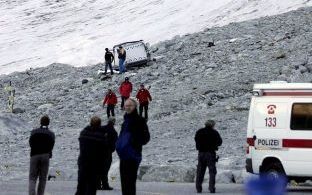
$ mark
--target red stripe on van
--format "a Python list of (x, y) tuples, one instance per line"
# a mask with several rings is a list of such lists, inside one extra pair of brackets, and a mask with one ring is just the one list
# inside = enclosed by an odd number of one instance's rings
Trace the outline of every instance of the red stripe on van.
[(283, 147), (296, 148), (312, 148), (312, 140), (298, 139), (283, 139)]
[(255, 144), (255, 142), (253, 138), (247, 138), (247, 142), (249, 146), (254, 146)]
[(263, 92), (263, 96), (312, 96), (312, 92)]

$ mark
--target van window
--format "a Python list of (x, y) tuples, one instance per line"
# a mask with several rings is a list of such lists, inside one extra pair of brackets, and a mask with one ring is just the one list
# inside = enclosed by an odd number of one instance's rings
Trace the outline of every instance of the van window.
[(312, 130), (312, 103), (296, 103), (292, 105), (291, 122), (291, 129), (294, 130)]

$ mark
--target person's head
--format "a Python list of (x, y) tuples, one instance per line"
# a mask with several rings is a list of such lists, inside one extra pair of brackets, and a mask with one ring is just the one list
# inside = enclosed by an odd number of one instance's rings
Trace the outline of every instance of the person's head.
[(129, 81), (129, 77), (125, 77), (125, 81), (128, 82)]
[(116, 120), (115, 117), (110, 116), (108, 119), (108, 124), (113, 125), (115, 125)]
[(144, 84), (140, 84), (140, 89), (144, 89)]
[(119, 46), (119, 50), (123, 49), (123, 47), (121, 46)]
[(112, 89), (108, 89), (108, 93), (112, 93)]
[(215, 124), (215, 121), (213, 120), (207, 120), (205, 123), (205, 127), (208, 128), (214, 128)]
[(108, 52), (110, 50), (107, 48), (105, 48), (105, 51)]
[(124, 107), (127, 114), (130, 114), (134, 112), (137, 108), (138, 103), (137, 102), (134, 98), (128, 98), (125, 103)]
[(42, 117), (41, 118), (40, 122), (41, 126), (49, 126), (50, 120), (48, 116), (46, 115), (45, 115)]
[(90, 121), (90, 126), (94, 128), (97, 128), (101, 126), (101, 119), (99, 117), (95, 116), (93, 116)]

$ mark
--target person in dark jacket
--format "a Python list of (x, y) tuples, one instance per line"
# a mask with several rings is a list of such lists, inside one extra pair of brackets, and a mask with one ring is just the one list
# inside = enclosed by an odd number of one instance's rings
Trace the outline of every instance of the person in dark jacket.
[(126, 53), (125, 49), (121, 46), (120, 45), (118, 50), (117, 50), (119, 62), (119, 74), (121, 74), (125, 72), (126, 72), (125, 65), (126, 57)]
[(133, 87), (132, 83), (130, 82), (129, 77), (125, 77), (125, 81), (121, 83), (120, 88), (119, 86), (119, 90), (121, 97), (122, 101), (121, 102), (121, 110), (125, 109), (124, 108), (124, 102), (130, 97)]
[(114, 118), (115, 114), (114, 110), (117, 103), (117, 97), (115, 93), (110, 89), (109, 89), (103, 101), (103, 109), (106, 103), (107, 105), (107, 118), (108, 118), (112, 115)]
[(78, 160), (78, 184), (77, 188), (76, 195), (96, 195), (97, 185), (97, 178), (98, 174), (102, 169), (105, 159), (105, 155), (102, 154), (107, 153), (106, 141), (105, 137), (101, 131), (104, 131), (101, 125), (101, 119), (95, 116), (91, 118), (90, 125), (84, 128), (80, 134), (79, 140), (80, 152)]
[(197, 167), (196, 188), (198, 193), (202, 193), (202, 185), (204, 177), (207, 168), (208, 166), (209, 172), (209, 190), (211, 193), (215, 193), (215, 179), (217, 172), (216, 167), (217, 157), (216, 152), (218, 148), (222, 144), (222, 140), (218, 132), (214, 129), (215, 123), (216, 122), (212, 120), (208, 120), (205, 124), (205, 128), (200, 129), (197, 131), (195, 136), (196, 148), (198, 151), (198, 163)]
[[(29, 140), (29, 144), (31, 148), (30, 156), (31, 156), (30, 162), (29, 183), (29, 195), (42, 195), (44, 194), (49, 166), (49, 161), (52, 156), (52, 152), (55, 142), (55, 134), (48, 128), (50, 121), (49, 117), (45, 115), (41, 119), (40, 124), (41, 124), (40, 128), (32, 130), (31, 135)], [(36, 191), (36, 184), (39, 176), (39, 182), (37, 192)]]
[(152, 98), (148, 90), (144, 86), (144, 84), (142, 84), (141, 83), (140, 88), (136, 96), (137, 100), (138, 98), (139, 104), (139, 113), (142, 118), (143, 110), (144, 109), (145, 116), (144, 114), (145, 121), (146, 120), (148, 120), (148, 106), (150, 101), (152, 101)]
[(113, 190), (113, 188), (109, 186), (108, 179), (108, 173), (111, 166), (112, 160), (112, 154), (115, 150), (116, 140), (117, 142), (118, 135), (114, 127), (115, 123), (115, 118), (111, 116), (108, 120), (108, 125), (104, 126), (102, 131), (101, 132), (105, 138), (106, 140), (106, 151), (101, 155), (104, 155), (104, 163), (100, 172), (99, 173), (97, 183), (97, 189), (100, 190)]
[(112, 51), (111, 53), (107, 47), (105, 50), (106, 51), (105, 54), (105, 58), (104, 56), (105, 60), (105, 71), (104, 75), (105, 74), (107, 73), (107, 69), (109, 66), (111, 73), (112, 76), (114, 73), (113, 74), (112, 63), (114, 60), (114, 54), (113, 56)]
[(122, 193), (124, 195), (136, 195), (136, 184), (138, 168), (140, 163), (142, 159), (142, 146), (148, 143), (150, 139), (149, 131), (145, 119), (144, 119), (138, 115), (137, 106), (138, 105), (135, 99), (129, 98), (125, 103), (125, 109), (126, 113), (124, 116), (124, 121), (122, 125), (121, 131), (116, 144), (116, 150), (120, 159), (120, 174)]

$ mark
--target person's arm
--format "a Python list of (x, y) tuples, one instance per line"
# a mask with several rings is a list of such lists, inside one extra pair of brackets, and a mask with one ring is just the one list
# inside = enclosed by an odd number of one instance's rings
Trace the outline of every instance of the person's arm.
[(218, 147), (222, 145), (222, 139), (219, 133), (216, 131), (217, 136), (216, 143)]
[(32, 149), (33, 143), (33, 136), (32, 133), (29, 139), (29, 145)]
[(149, 101), (152, 101), (152, 98), (149, 91), (147, 90)]
[(198, 131), (197, 131), (194, 139), (196, 144), (196, 150), (199, 150), (199, 135)]

